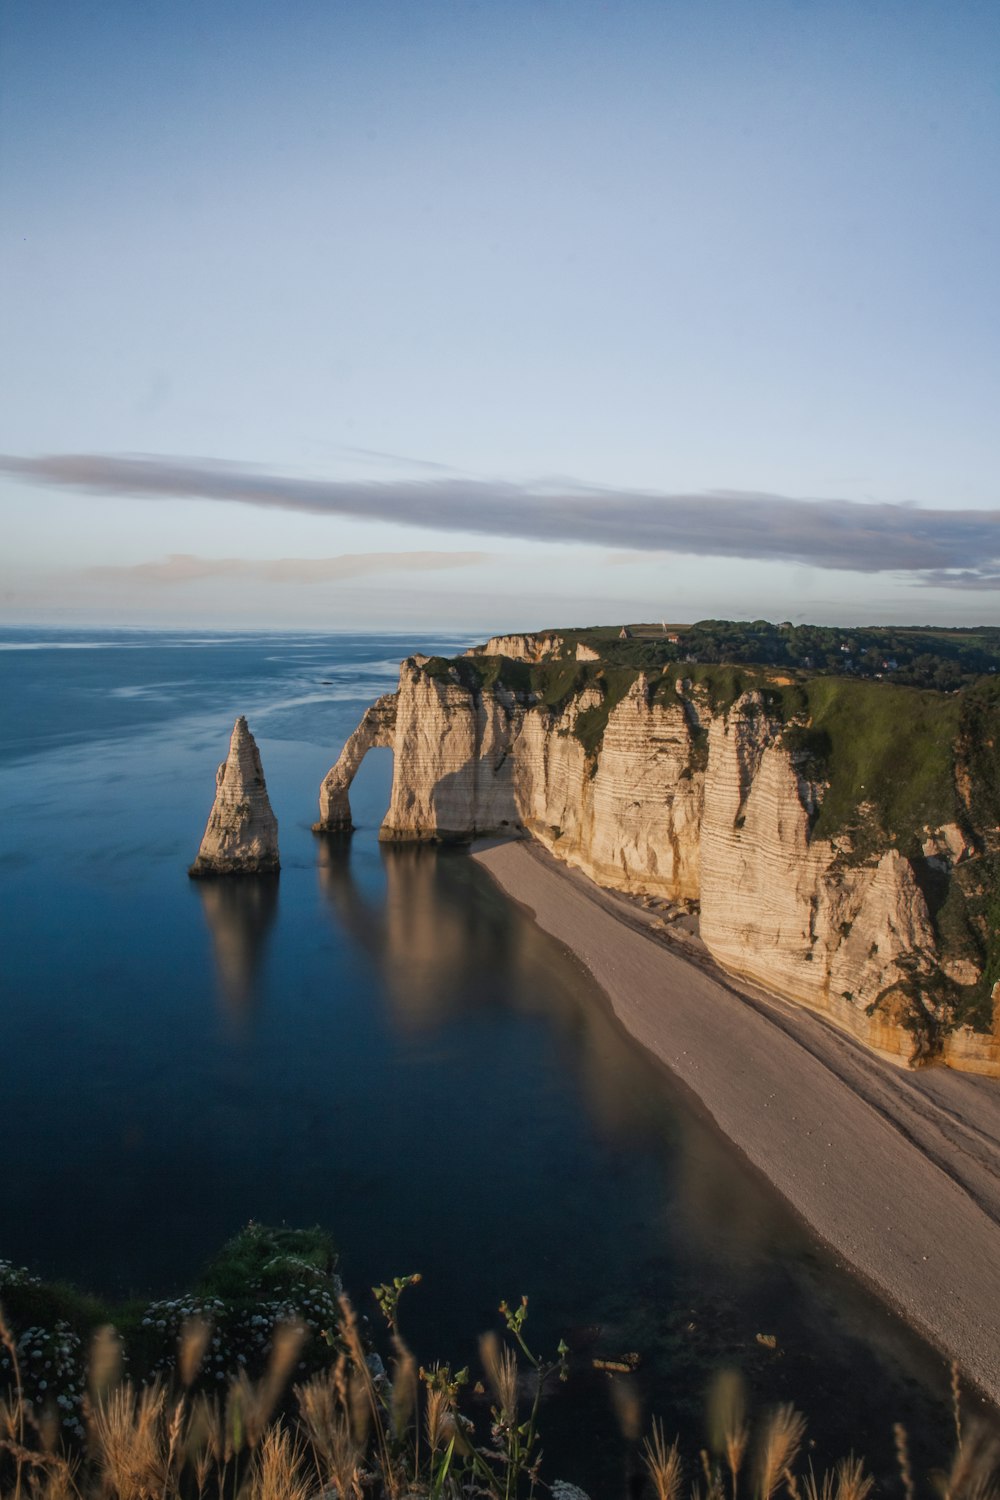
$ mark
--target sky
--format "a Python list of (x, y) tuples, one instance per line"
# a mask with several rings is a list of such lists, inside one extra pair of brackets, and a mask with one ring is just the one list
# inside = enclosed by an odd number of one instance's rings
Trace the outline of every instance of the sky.
[(1000, 597), (1000, 295), (1000, 7), (990, 0), (146, 0), (8, 0), (0, 10), (0, 624), (479, 631), (648, 619), (754, 618), (996, 624)]

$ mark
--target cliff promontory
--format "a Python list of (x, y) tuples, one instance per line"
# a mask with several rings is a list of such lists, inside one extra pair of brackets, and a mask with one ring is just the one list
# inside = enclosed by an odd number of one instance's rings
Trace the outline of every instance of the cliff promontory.
[(242, 715), (234, 725), (227, 759), (217, 768), (215, 800), (197, 856), (188, 873), (193, 878), (216, 875), (274, 874), (279, 871), (278, 826), (268, 797), (259, 751), (245, 719)]
[(483, 835), (530, 836), (599, 883), (700, 917), (700, 938), (715, 961), (730, 972), (825, 1013), (861, 1040), (902, 1057), (1000, 1073), (1000, 1037), (993, 1013), (993, 990), (1000, 973), (1000, 914), (994, 905), (1000, 861), (1000, 784), (991, 734), (1000, 732), (1000, 689), (993, 678), (952, 693), (924, 691), (891, 683), (683, 662), (643, 668), (612, 665), (576, 639), (500, 637), (489, 646), (517, 646), (517, 657), (479, 652), (454, 659), (408, 658), (401, 666), (399, 688), (370, 707), (323, 785), (319, 829), (350, 828), (349, 785), (367, 747), (388, 744), (395, 754), (391, 799), (379, 837), (386, 841), (466, 840)]

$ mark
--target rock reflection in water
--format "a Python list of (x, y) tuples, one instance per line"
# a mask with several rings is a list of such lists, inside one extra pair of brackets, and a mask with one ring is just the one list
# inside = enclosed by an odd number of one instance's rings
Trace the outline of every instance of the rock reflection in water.
[(488, 937), (467, 900), (459, 901), (443, 887), (442, 864), (467, 863), (466, 855), (423, 846), (379, 846), (385, 879), (385, 900), (374, 902), (365, 898), (351, 871), (351, 839), (336, 835), (319, 835), (319, 882), (339, 922), (377, 962), (393, 1008), (394, 1019), (401, 1029), (415, 1031), (433, 1028), (467, 1006), (469, 973), (489, 954)]
[(218, 994), (224, 1009), (234, 1020), (245, 1021), (256, 1007), (258, 975), (278, 909), (278, 877), (264, 875), (254, 876), (207, 878), (197, 883), (205, 918), (211, 934), (215, 962)]
[(614, 1015), (605, 995), (583, 966), (500, 894), (464, 851), (424, 846), (379, 846), (386, 888), (383, 901), (366, 897), (351, 871), (351, 839), (332, 835), (320, 838), (319, 881), (338, 921), (377, 963), (399, 1029), (412, 1033), (427, 1031), (478, 1009), (501, 1006), (544, 1018), (566, 1051), (566, 1070), (578, 1077), (593, 1125), (610, 1150), (631, 1151), (638, 1141), (652, 1142), (669, 1178), (670, 1237), (681, 1235), (716, 1258), (738, 1257), (744, 1270), (765, 1252), (775, 1230), (770, 1195), (733, 1166), (730, 1150), (710, 1123), (699, 1118), (665, 1069), (631, 1040)]

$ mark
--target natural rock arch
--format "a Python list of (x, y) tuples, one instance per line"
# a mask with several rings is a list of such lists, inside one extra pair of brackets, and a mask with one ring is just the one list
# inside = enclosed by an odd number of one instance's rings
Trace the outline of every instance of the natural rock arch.
[(367, 709), (359, 724), (346, 743), (338, 759), (321, 784), (319, 799), (319, 819), (313, 826), (313, 832), (350, 833), (353, 829), (349, 797), (349, 789), (368, 750), (379, 747), (394, 748), (397, 701), (398, 695), (394, 692), (381, 697)]
[(425, 658), (409, 658), (401, 664), (399, 691), (382, 696), (368, 709), (320, 787), (320, 816), (313, 831), (346, 835), (353, 829), (348, 790), (367, 751), (378, 746), (392, 748), (394, 760), (390, 804), (379, 831), (380, 842), (465, 842), (485, 834), (517, 835), (524, 831), (515, 788), (513, 744), (518, 716), (513, 699), (504, 694), (477, 692), (460, 681), (421, 670)]

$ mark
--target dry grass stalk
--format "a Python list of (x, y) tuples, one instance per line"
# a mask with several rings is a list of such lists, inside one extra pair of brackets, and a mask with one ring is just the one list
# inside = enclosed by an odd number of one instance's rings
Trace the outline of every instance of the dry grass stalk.
[(630, 1445), (638, 1443), (644, 1423), (643, 1403), (635, 1382), (631, 1376), (615, 1373), (608, 1377), (608, 1390), (610, 1401), (620, 1432), (626, 1443)]
[(23, 1404), (19, 1397), (15, 1397), (12, 1403), (0, 1397), (0, 1443), (9, 1443), (18, 1441), (18, 1435), (23, 1423)]
[(904, 1492), (907, 1500), (914, 1500), (915, 1491), (909, 1457), (907, 1432), (902, 1424), (896, 1423), (893, 1428), (895, 1451)]
[(286, 1322), (278, 1325), (274, 1331), (271, 1354), (266, 1374), (257, 1389), (254, 1410), (255, 1430), (259, 1438), (269, 1421), (283, 1393), (300, 1354), (306, 1335), (305, 1327), (299, 1322)]
[(446, 1432), (450, 1432), (451, 1403), (447, 1391), (431, 1384), (427, 1386), (425, 1413), (425, 1433), (430, 1454), (432, 1458), (446, 1442)]
[[(23, 1448), (24, 1440), (25, 1406), (22, 1379), (18, 1357), (17, 1346), (1, 1305), (0, 1306), (0, 1344), (7, 1352), (10, 1360), (13, 1377), (13, 1405), (9, 1406), (6, 1401), (0, 1404), (0, 1419), (5, 1429), (9, 1426), (9, 1437), (11, 1441), (16, 1440)], [(21, 1476), (21, 1463), (19, 1459), (17, 1466), (16, 1494), (20, 1494)]]
[(803, 1488), (804, 1500), (835, 1500), (834, 1491), (834, 1475), (832, 1471), (825, 1472), (821, 1481), (818, 1481), (810, 1463), (810, 1470), (803, 1478)]
[(122, 1367), (122, 1353), (121, 1344), (116, 1331), (112, 1325), (108, 1324), (98, 1328), (92, 1336), (88, 1369), (88, 1385), (92, 1401), (96, 1404), (102, 1402), (108, 1392), (120, 1382)]
[(341, 1413), (336, 1420), (331, 1432), (331, 1474), (341, 1500), (348, 1500), (351, 1496), (359, 1500), (362, 1494), (362, 1476), (364, 1456), (364, 1447), (359, 1447), (353, 1436), (349, 1419)]
[(508, 1424), (516, 1421), (518, 1390), (518, 1375), (516, 1359), (511, 1350), (500, 1342), (495, 1333), (489, 1332), (480, 1338), (480, 1354), (487, 1380), (496, 1402), (502, 1420)]
[(76, 1482), (77, 1464), (69, 1462), (62, 1454), (41, 1452), (21, 1447), (17, 1442), (6, 1442), (2, 1444), (18, 1463), (19, 1471), (28, 1470), (30, 1494), (38, 1500), (62, 1500), (64, 1496), (80, 1500), (81, 1493)]
[(737, 1369), (720, 1370), (714, 1381), (709, 1394), (709, 1428), (713, 1449), (725, 1458), (730, 1477), (732, 1500), (736, 1500), (739, 1475), (745, 1459), (749, 1438), (749, 1430), (746, 1420), (746, 1402), (743, 1378)]
[(243, 1368), (231, 1378), (227, 1395), (225, 1414), (226, 1458), (235, 1456), (245, 1448), (255, 1450), (265, 1433), (274, 1408), (264, 1394), (264, 1381), (258, 1386), (253, 1383)]
[(91, 1405), (89, 1419), (97, 1457), (107, 1488), (122, 1500), (160, 1500), (169, 1476), (165, 1459), (162, 1419), (166, 1393), (158, 1380), (144, 1389), (137, 1396), (130, 1381), (126, 1381), (99, 1403)]
[(372, 1412), (365, 1378), (357, 1370), (352, 1370), (347, 1383), (347, 1400), (346, 1407), (350, 1415), (352, 1435), (355, 1443), (363, 1452), (366, 1448), (371, 1427)]
[(349, 1385), (344, 1374), (345, 1361), (342, 1356), (336, 1368), (314, 1377), (304, 1385), (294, 1387), (299, 1406), (301, 1423), (311, 1450), (318, 1481), (322, 1490), (335, 1489), (339, 1497), (361, 1496), (361, 1469), (364, 1456), (364, 1437), (359, 1444), (355, 1434), (350, 1409)]
[(874, 1485), (874, 1477), (864, 1472), (864, 1460), (851, 1454), (847, 1458), (840, 1460), (836, 1466), (836, 1500), (867, 1500)]
[(342, 1295), (339, 1299), (341, 1317), (338, 1323), (338, 1332), (352, 1363), (352, 1379), (358, 1380), (365, 1397), (379, 1455), (379, 1461), (386, 1484), (391, 1495), (398, 1491), (398, 1480), (388, 1446), (379, 1398), (358, 1330), (356, 1315), (348, 1298)]
[(997, 1478), (1000, 1461), (1000, 1441), (980, 1426), (974, 1423), (970, 1428), (964, 1443), (957, 1447), (952, 1465), (943, 1485), (945, 1500), (985, 1500), (998, 1495)]
[(193, 1317), (185, 1320), (179, 1338), (178, 1369), (182, 1383), (189, 1388), (193, 1383), (200, 1369), (212, 1332), (211, 1324), (199, 1317)]
[(167, 1489), (174, 1467), (174, 1461), (179, 1449), (184, 1423), (184, 1415), (186, 1403), (183, 1394), (175, 1403), (167, 1429), (167, 1452), (163, 1490), (163, 1500), (167, 1500)]
[(417, 1361), (397, 1334), (393, 1340), (396, 1352), (396, 1357), (391, 1397), (391, 1410), (393, 1433), (397, 1440), (401, 1440), (408, 1428), (415, 1411), (417, 1402)]
[(269, 1427), (254, 1458), (247, 1490), (248, 1500), (310, 1500), (310, 1486), (302, 1471), (301, 1450), (280, 1420)]
[[(703, 1473), (705, 1477), (706, 1487), (705, 1492), (706, 1500), (723, 1500), (724, 1494), (724, 1488), (720, 1469), (713, 1462), (707, 1449), (701, 1449), (700, 1456)], [(793, 1500), (798, 1500), (797, 1496), (793, 1496)]]
[(184, 1461), (193, 1470), (199, 1497), (203, 1495), (212, 1467), (221, 1465), (225, 1446), (223, 1413), (217, 1396), (209, 1397), (200, 1393), (193, 1399), (184, 1440)]
[(342, 1414), (346, 1390), (337, 1379), (337, 1371), (333, 1369), (313, 1377), (303, 1385), (295, 1385), (294, 1393), (299, 1409), (301, 1424), (313, 1453), (317, 1471), (322, 1476), (329, 1457), (330, 1433), (338, 1416)]
[(55, 1407), (51, 1405), (39, 1413), (29, 1410), (28, 1418), (38, 1438), (39, 1443), (43, 1452), (49, 1454), (55, 1453), (60, 1443), (60, 1430), (59, 1417)]
[(953, 1417), (956, 1434), (957, 1452), (961, 1454), (962, 1444), (962, 1429), (960, 1404), (961, 1396), (960, 1375), (959, 1366), (957, 1360), (952, 1360), (950, 1367), (950, 1386), (952, 1401)]
[[(651, 1435), (645, 1441), (643, 1447), (643, 1458), (652, 1480), (657, 1500), (679, 1500), (683, 1471), (677, 1441), (668, 1447), (665, 1441), (662, 1422), (654, 1418)], [(700, 1494), (700, 1486), (696, 1484), (691, 1494)]]
[(758, 1460), (758, 1484), (757, 1491), (759, 1500), (770, 1500), (781, 1482), (786, 1479), (797, 1456), (805, 1430), (805, 1422), (801, 1414), (796, 1412), (789, 1402), (778, 1407), (771, 1415), (764, 1430)]
[(54, 1460), (32, 1476), (31, 1489), (34, 1500), (81, 1500), (81, 1492), (77, 1484), (75, 1467), (64, 1460), (53, 1455)]

